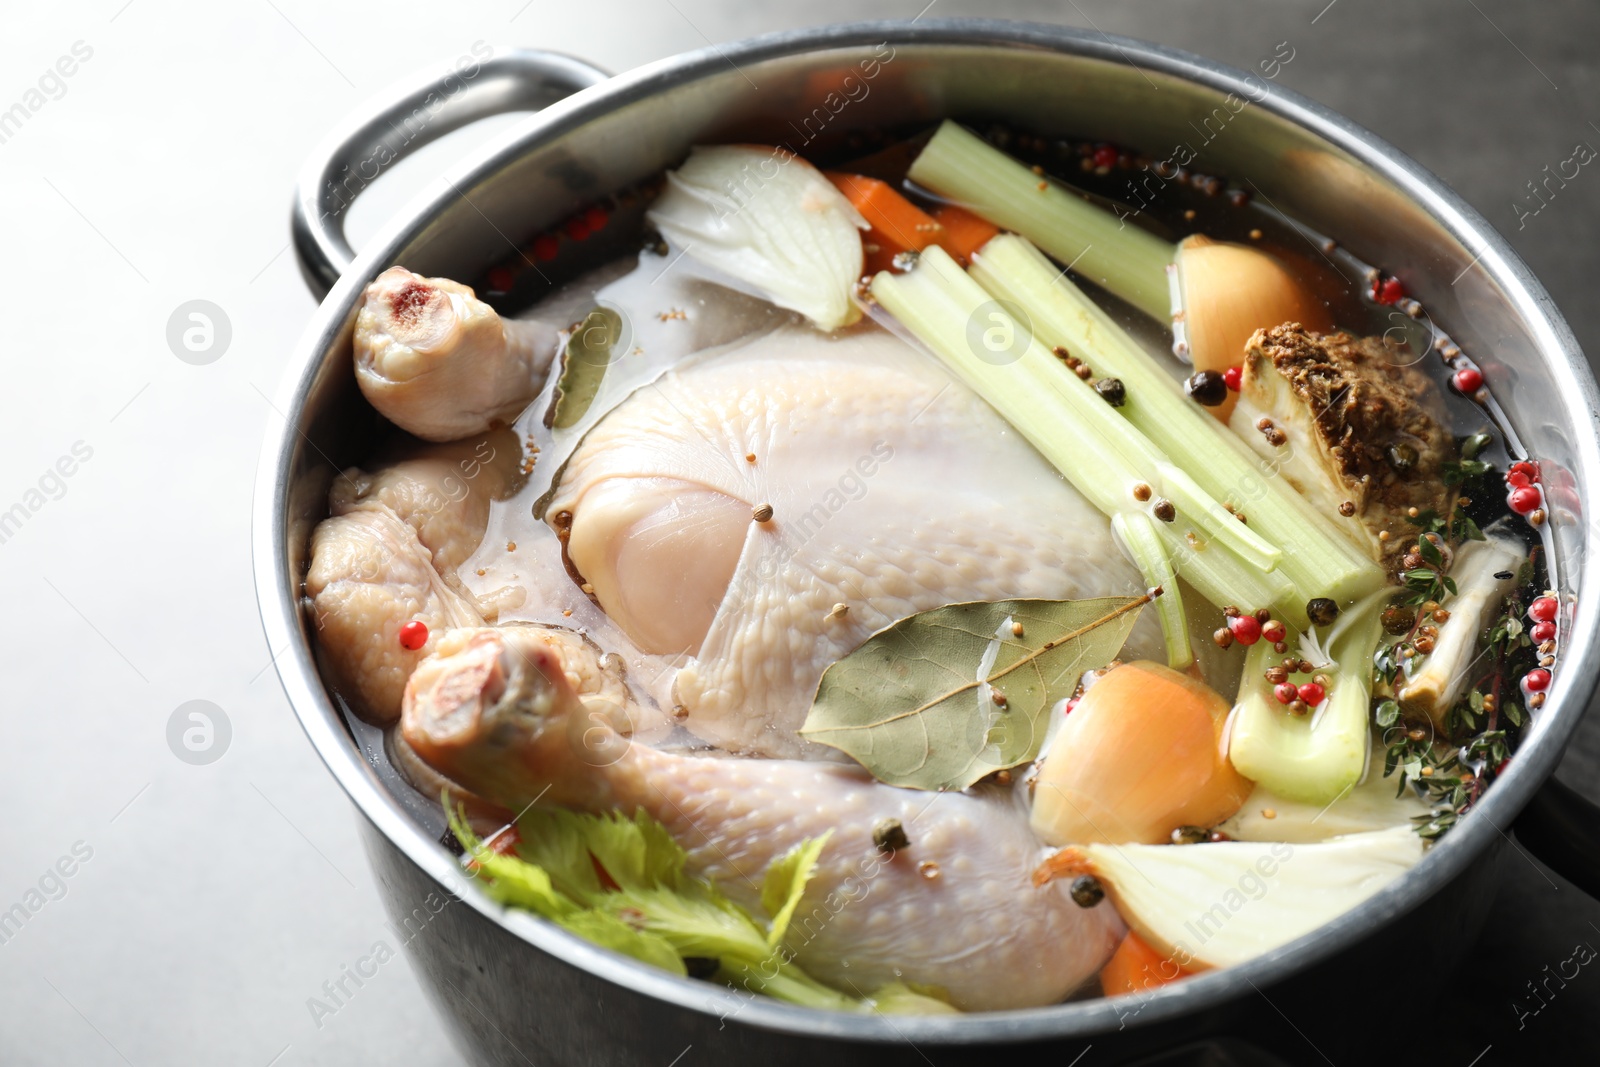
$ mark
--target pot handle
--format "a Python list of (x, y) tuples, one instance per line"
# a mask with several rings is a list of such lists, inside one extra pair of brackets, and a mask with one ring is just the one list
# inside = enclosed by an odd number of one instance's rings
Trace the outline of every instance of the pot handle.
[(1535, 793), (1513, 825), (1517, 839), (1540, 860), (1590, 896), (1600, 898), (1600, 808), (1552, 777)]
[(475, 55), (444, 73), (430, 73), (393, 86), (364, 104), (326, 137), (303, 166), (298, 179), (291, 220), (292, 239), (306, 284), (320, 297), (332, 287), (356, 256), (344, 234), (344, 214), (356, 197), (392, 163), (444, 135), (486, 117), (513, 111), (535, 111), (610, 77), (609, 73), (580, 59), (545, 51), (495, 48), (491, 58), (479, 61)]

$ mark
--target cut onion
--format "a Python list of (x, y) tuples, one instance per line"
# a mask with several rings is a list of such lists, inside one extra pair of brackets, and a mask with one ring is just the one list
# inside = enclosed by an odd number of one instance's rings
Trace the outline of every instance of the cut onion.
[(862, 275), (864, 256), (860, 232), (870, 226), (832, 183), (807, 161), (778, 147), (747, 146), (695, 147), (680, 169), (667, 173), (667, 187), (646, 216), (678, 252), (716, 270), (731, 286), (748, 288), (774, 303), (803, 314), (821, 329), (830, 330), (855, 322), (861, 314), (851, 299), (854, 286)]
[(1424, 842), (1408, 825), (1374, 832), (1354, 834), (1314, 844), (1231, 842), (1163, 846), (1090, 844), (1067, 848), (1051, 857), (1034, 877), (1036, 881), (1087, 874), (1100, 880), (1127, 924), (1161, 956), (1188, 970), (1236, 965), (1292, 941), (1355, 907), (1414, 866), (1423, 854)]
[(1202, 682), (1153, 662), (1138, 661), (1117, 667), (1099, 678), (1072, 710), (1053, 739), (1035, 785), (1032, 815), (1033, 830), (1049, 845), (1083, 842), (1167, 842), (1175, 828), (1187, 825), (1212, 826), (1233, 814), (1251, 790), (1251, 783), (1236, 772), (1221, 750), (1221, 735), (1231, 708), (1228, 702)]

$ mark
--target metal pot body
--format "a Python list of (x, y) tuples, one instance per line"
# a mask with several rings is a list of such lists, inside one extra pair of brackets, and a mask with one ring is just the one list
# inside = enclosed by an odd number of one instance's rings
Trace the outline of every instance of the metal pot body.
[[(311, 528), (325, 513), (326, 488), (335, 470), (363, 459), (380, 427), (350, 374), (350, 328), (362, 287), (395, 262), (426, 274), (475, 279), (519, 243), (595, 199), (676, 165), (694, 143), (737, 141), (805, 146), (867, 128), (908, 129), (944, 118), (1112, 140), (1163, 158), (1185, 145), (1197, 170), (1246, 178), (1268, 204), (1406, 278), (1414, 294), (1482, 366), (1524, 450), (1571, 474), (1570, 514), (1551, 526), (1551, 559), (1561, 592), (1573, 594), (1588, 581), (1587, 520), (1600, 461), (1595, 385), (1574, 340), (1543, 290), (1489, 226), (1431, 175), (1367, 131), (1272, 83), (1272, 56), (1248, 73), (1147, 44), (1061, 28), (978, 21), (867, 24), (787, 33), (671, 59), (598, 84), (551, 106), (444, 176), (350, 264), (329, 230), (328, 175), (341, 152), (360, 152), (370, 118), (340, 131), (309, 171), (296, 212), (296, 243), (313, 286), (336, 280), (293, 358), (257, 475), (256, 572), (264, 623), (287, 694), (318, 751), (361, 809), (370, 853), (395, 922), (402, 923), (431, 892), (451, 900), (409, 944), (455, 1033), (477, 1063), (668, 1063), (691, 1044), (698, 1063), (965, 1063), (1007, 1053), (1048, 1052), (1054, 1062), (1111, 1063), (1208, 1035), (1256, 1032), (1272, 1014), (1325, 1013), (1387, 981), (1384, 945), (1402, 919), (1407, 953), (1444, 970), (1467, 949), (1493, 895), (1495, 871), (1512, 821), (1553, 770), (1595, 684), (1596, 605), (1577, 598), (1558, 682), (1510, 772), (1418, 868), (1338, 922), (1243, 966), (1199, 976), (1145, 997), (1089, 1000), (1042, 1009), (952, 1018), (890, 1018), (809, 1012), (652, 971), (603, 951), (526, 914), (502, 912), (473, 889), (439, 842), (440, 816), (383, 767), (380, 739), (351, 715), (321, 678), (300, 596)], [(566, 58), (525, 54), (538, 75), (577, 89), (601, 74)], [(1304, 1045), (1284, 1051), (1291, 1062), (1306, 1059)]]

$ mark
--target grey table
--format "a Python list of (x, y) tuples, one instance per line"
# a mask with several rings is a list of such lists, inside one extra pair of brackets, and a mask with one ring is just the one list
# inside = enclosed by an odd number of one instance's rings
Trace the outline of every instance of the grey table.
[[(0, 1060), (8, 1064), (456, 1062), (401, 953), (356, 987), (345, 970), (395, 936), (386, 929), (355, 836), (352, 811), (301, 735), (277, 687), (257, 624), (248, 561), (251, 481), (261, 432), (288, 351), (312, 308), (287, 248), (286, 211), (296, 165), (338, 116), (398, 76), (486, 43), (568, 50), (618, 71), (678, 51), (780, 28), (860, 17), (915, 17), (927, 1), (760, 4), (730, 0), (501, 1), (461, 6), (397, 0), (366, 10), (294, 0), (199, 6), (153, 0), (15, 8), (0, 39), (0, 229), (7, 314), (0, 512), (22, 504), (25, 518), (0, 532), (0, 632), (14, 688), (4, 702), (0, 773), (11, 813), (0, 828), (0, 911), (23, 903), (27, 922), (0, 940)], [(1279, 79), (1388, 137), (1457, 188), (1504, 232), (1550, 288), (1590, 353), (1599, 353), (1600, 176), (1583, 171), (1535, 214), (1527, 186), (1586, 142), (1600, 146), (1600, 68), (1593, 57), (1600, 6), (1484, 0), (1256, 2), (937, 0), (931, 14), (1023, 17), (1151, 38), (1246, 67), (1285, 40), (1295, 53)], [(1586, 968), (1533, 1014), (1528, 989), (1583, 941), (1600, 945), (1600, 906), (1531, 861), (1513, 864), (1469, 970), (1437, 977), (1396, 938), (1395, 967), (1459, 986), (1446, 1015), (1366, 1050), (1363, 1062), (1534, 1063), (1577, 1050), (1594, 1059), (1600, 976)], [(357, 243), (451, 157), (495, 131), (492, 124), (455, 135), (395, 169), (351, 213)], [(180, 362), (167, 340), (172, 313), (197, 298), (218, 304), (232, 328), (225, 352), (206, 366)], [(183, 704), (207, 700), (228, 722), (203, 766), (177, 759), (169, 728)], [(1568, 782), (1599, 799), (1600, 719), (1592, 718), (1561, 769)], [(1320, 1063), (1317, 1036), (1371, 1021), (1303, 1018), (1304, 1062)], [(1404, 1018), (1406, 997), (1374, 998), (1372, 1019)]]

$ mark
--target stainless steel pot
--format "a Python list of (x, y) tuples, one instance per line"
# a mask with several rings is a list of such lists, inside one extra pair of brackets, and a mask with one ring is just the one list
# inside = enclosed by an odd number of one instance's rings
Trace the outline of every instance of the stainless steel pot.
[[(392, 917), (409, 931), (409, 947), (463, 1049), (478, 1063), (667, 1063), (693, 1045), (695, 1063), (978, 1063), (1003, 1046), (1082, 1064), (1109, 1063), (1194, 1040), (1253, 1034), (1261, 1017), (1307, 1018), (1371, 987), (1391, 925), (1404, 919), (1410, 953), (1444, 974), (1469, 947), (1486, 909), (1514, 819), (1525, 842), (1592, 893), (1600, 886), (1600, 818), (1549, 778), (1594, 689), (1600, 644), (1600, 600), (1578, 598), (1557, 684), (1509, 773), (1419, 867), (1350, 915), (1244, 966), (1198, 976), (1130, 1004), (1131, 997), (959, 1018), (862, 1017), (809, 1012), (661, 973), (608, 953), (526, 914), (504, 912), (469, 887), (439, 840), (440, 818), (387, 770), (373, 731), (354, 718), (320, 675), (301, 595), (309, 530), (324, 513), (326, 485), (335, 470), (364, 457), (378, 425), (351, 376), (350, 328), (361, 289), (389, 264), (470, 281), (524, 240), (595, 198), (673, 166), (699, 141), (802, 141), (809, 135), (957, 119), (1117, 140), (1159, 155), (1181, 141), (1199, 148), (1198, 168), (1248, 179), (1276, 207), (1402, 275), (1434, 316), (1480, 361), (1525, 449), (1572, 471), (1584, 514), (1596, 509), (1600, 470), (1596, 385), (1573, 337), (1540, 285), (1484, 220), (1419, 165), (1347, 120), (1271, 82), (1269, 61), (1249, 74), (1155, 45), (1055, 27), (975, 20), (857, 25), (780, 34), (669, 59), (613, 78), (570, 57), (518, 51), (400, 88), (335, 133), (306, 169), (294, 208), (294, 239), (308, 283), (327, 295), (294, 354), (260, 461), (255, 508), (255, 571), (263, 622), (284, 688), (313, 744), (362, 812), (366, 842)], [(341, 234), (343, 207), (388, 160), (482, 115), (551, 105), (446, 174), (354, 258)], [(1588, 522), (1555, 528), (1553, 568), (1566, 595), (1599, 581)]]

